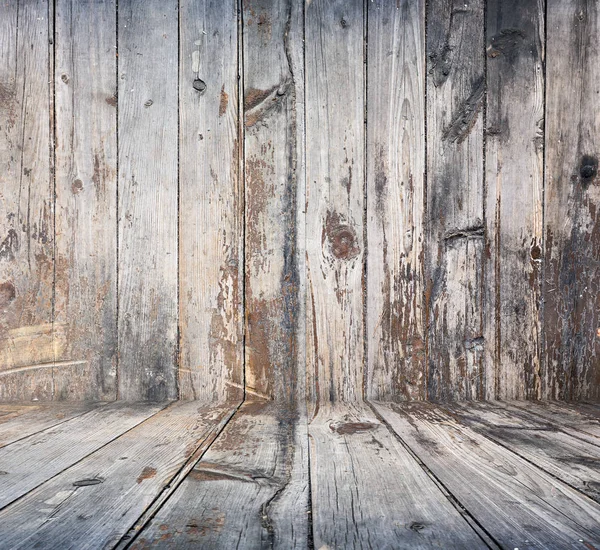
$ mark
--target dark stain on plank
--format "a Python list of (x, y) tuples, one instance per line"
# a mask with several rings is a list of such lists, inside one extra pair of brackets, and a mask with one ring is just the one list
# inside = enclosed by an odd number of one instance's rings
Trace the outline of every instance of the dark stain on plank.
[(6, 308), (16, 297), (16, 290), (14, 284), (10, 281), (6, 281), (0, 284), (0, 309)]
[(140, 474), (136, 480), (136, 481), (139, 485), (141, 483), (145, 480), (150, 479), (156, 476), (157, 472), (156, 468), (155, 468), (151, 466), (145, 466)]
[(487, 56), (492, 59), (502, 55), (506, 56), (509, 61), (514, 62), (519, 53), (523, 51), (522, 46), (525, 40), (525, 33), (520, 29), (512, 28), (502, 29), (502, 30), (490, 39), (490, 44), (487, 51)]
[(596, 157), (589, 155), (583, 155), (580, 165), (579, 172), (582, 186), (586, 191), (589, 186), (594, 180), (597, 174), (598, 170), (598, 160)]
[(229, 95), (225, 92), (224, 85), (223, 83), (220, 94), (219, 111), (219, 117), (222, 117), (226, 113), (228, 105), (229, 97)]
[(343, 260), (349, 260), (359, 255), (360, 251), (357, 240), (355, 230), (349, 225), (344, 222), (339, 214), (335, 212), (327, 211), (325, 223), (323, 230), (322, 243), (328, 242), (330, 252), (336, 259)]
[(483, 103), (485, 88), (485, 78), (482, 76), (473, 83), (471, 93), (456, 110), (451, 122), (443, 131), (442, 139), (453, 143), (457, 142), (460, 143), (464, 141), (469, 134), (475, 123)]
[(358, 433), (365, 432), (374, 429), (379, 425), (369, 422), (345, 422), (343, 423), (331, 424), (330, 427), (331, 431), (333, 431), (341, 435), (352, 435)]
[(73, 482), (72, 486), (79, 487), (91, 486), (100, 484), (104, 482), (104, 478), (100, 477), (95, 477), (91, 478), (87, 478)]
[(10, 229), (7, 234), (7, 235), (0, 245), (0, 261), (4, 260), (11, 261), (15, 261), (15, 254), (20, 248), (19, 238), (17, 233), (14, 229)]

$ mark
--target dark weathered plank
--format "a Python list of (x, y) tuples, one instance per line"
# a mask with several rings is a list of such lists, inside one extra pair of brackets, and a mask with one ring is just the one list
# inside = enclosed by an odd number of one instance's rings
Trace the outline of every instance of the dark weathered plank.
[(366, 404), (353, 404), (321, 405), (318, 416), (309, 424), (313, 531), (315, 548), (395, 548), (488, 548), (418, 463), (378, 419)]
[(306, 3), (305, 55), (306, 59), (306, 205), (307, 307), (307, 325), (311, 333), (307, 347), (307, 366), (314, 394), (321, 400), (352, 399), (361, 398), (363, 391), (363, 284), (364, 230), (363, 225), (364, 203), (364, 22), (363, 3), (359, 1), (331, 0), (315, 0)]
[(425, 245), (426, 250), (428, 351), (428, 396), (433, 399), (461, 399), (482, 397), (484, 393), (484, 353), (482, 276), (484, 247), (483, 187), (483, 110), (485, 91), (484, 64), (484, 0), (432, 0), (428, 3), (427, 22), (427, 206), (428, 232)]
[(163, 548), (184, 547), (257, 549), (262, 548), (307, 548), (308, 538), (308, 484), (306, 444), (306, 418), (290, 416), (280, 405), (267, 401), (245, 402), (220, 436), (145, 530), (141, 532), (132, 548)]
[(112, 547), (153, 501), (172, 481), (184, 464), (224, 423), (234, 409), (232, 405), (200, 406), (192, 401), (173, 405), (117, 439), (40, 487), (0, 513), (0, 547), (21, 548), (46, 547), (50, 541), (53, 548), (92, 549)]
[(68, 368), (69, 385), (55, 390), (55, 398), (62, 399), (72, 396), (78, 398), (114, 399), (116, 395), (117, 329), (116, 262), (117, 246), (116, 197), (117, 193), (116, 104), (116, 0), (88, 3), (58, 0), (55, 7), (55, 37), (56, 203), (56, 281), (54, 322), (66, 330), (66, 348), (57, 350), (56, 361), (79, 361), (88, 363), (76, 369)]
[(553, 399), (576, 399), (600, 397), (600, 251), (600, 177), (597, 172), (600, 143), (600, 92), (600, 49), (597, 39), (600, 29), (600, 4), (592, 0), (548, 0), (546, 153), (544, 310), (545, 350), (543, 397)]
[(178, 140), (177, 94), (178, 78), (178, 13), (176, 0), (121, 0), (118, 7), (118, 69), (119, 73), (118, 108), (119, 148), (118, 154), (119, 218), (118, 282), (119, 340), (118, 392), (120, 398), (160, 400), (177, 397), (176, 362), (178, 311), (177, 289), (178, 277), (178, 244), (177, 240), (178, 198), (177, 188)]
[(297, 328), (299, 320), (299, 273), (297, 263), (296, 233), (297, 174), (299, 145), (298, 140), (298, 114), (296, 109), (298, 89), (303, 87), (302, 63), (294, 63), (293, 52), (302, 51), (302, 11), (298, 3), (287, 0), (249, 0), (242, 2), (244, 109), (244, 151), (246, 220), (245, 265), (246, 343), (246, 385), (248, 390), (265, 397), (291, 398), (295, 388), (296, 376)]
[(140, 423), (161, 409), (165, 405), (132, 404), (118, 403), (105, 406), (21, 440), (0, 449), (0, 469), (3, 473), (0, 477), (0, 508), (4, 507), (111, 441)]
[[(50, 73), (52, 21), (49, 15), (49, 4), (44, 0), (33, 0), (25, 2), (3, 2), (0, 6), (0, 131), (0, 312), (0, 372), (54, 362), (55, 351), (64, 345), (64, 333), (57, 327), (62, 337), (53, 342), (52, 317), (54, 224), (53, 217), (53, 179), (51, 175), (51, 79)], [(53, 385), (43, 370), (39, 382), (30, 371), (17, 371), (1, 381), (1, 399), (52, 399)]]
[(485, 390), (483, 397), (495, 399), (539, 398), (541, 390), (540, 358), (541, 330), (540, 314), (542, 245), (544, 89), (544, 0), (492, 0), (487, 3), (487, 106), (486, 135), (486, 216), (487, 248), (485, 273), (486, 359)]
[(224, 400), (233, 390), (240, 393), (243, 383), (243, 348), (242, 344), (243, 302), (242, 290), (243, 204), (239, 162), (240, 146), (238, 116), (238, 31), (237, 2), (233, 0), (182, 0), (180, 4), (180, 66), (179, 85), (180, 147), (179, 270), (180, 292), (180, 347), (179, 392), (181, 399)]
[(367, 313), (366, 324), (368, 352), (367, 394), (373, 399), (423, 399), (426, 395), (426, 374), (423, 296), (423, 271), (425, 136), (425, 1), (404, 0), (399, 3), (379, 0), (368, 4), (367, 114)]

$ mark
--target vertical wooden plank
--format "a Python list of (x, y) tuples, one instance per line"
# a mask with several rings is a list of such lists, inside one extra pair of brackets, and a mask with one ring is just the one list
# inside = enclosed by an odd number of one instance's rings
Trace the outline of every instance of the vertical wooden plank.
[(426, 394), (425, 336), (423, 322), (423, 271), (425, 136), (425, 1), (403, 0), (399, 3), (377, 0), (368, 4), (367, 115), (367, 286), (368, 397), (381, 400), (402, 399), (424, 399)]
[[(114, 0), (84, 4), (70, 0), (57, 0), (55, 16), (56, 27), (55, 36), (56, 198), (56, 269), (55, 326), (66, 328), (66, 347), (56, 359), (63, 361), (79, 361), (77, 370), (63, 366), (69, 377), (68, 392), (78, 398), (114, 399), (116, 395), (117, 324), (116, 311), (116, 186), (116, 6)], [(81, 371), (89, 375), (80, 379), (75, 375)]]
[[(54, 236), (53, 183), (51, 172), (51, 130), (49, 32), (49, 10), (47, 1), (2, 2), (0, 9), (0, 153), (0, 370), (4, 371), (53, 363), (55, 352), (52, 331), (53, 258)], [(44, 376), (51, 369), (43, 369), (41, 378), (25, 376), (25, 399), (50, 399), (53, 392), (51, 377)], [(11, 399), (11, 391), (22, 392), (17, 372), (15, 384), (8, 384), (3, 393), (3, 399)]]
[(184, 0), (180, 2), (180, 228), (179, 243), (180, 265), (180, 356), (179, 385), (181, 398), (218, 401), (226, 399), (232, 391), (243, 392), (243, 353), (242, 338), (243, 306), (242, 286), (243, 206), (239, 173), (238, 76), (238, 21), (236, 0), (205, 0), (200, 2)]
[(316, 395), (321, 400), (353, 400), (363, 398), (363, 267), (364, 245), (363, 235), (364, 185), (364, 25), (362, 0), (313, 0), (306, 4), (306, 121), (307, 225), (306, 231), (308, 324), (312, 332), (307, 349), (307, 366)]
[(516, 399), (540, 397), (540, 348), (541, 262), (543, 181), (544, 67), (544, 0), (489, 0), (487, 7), (487, 108), (486, 135), (486, 225), (488, 250), (485, 272), (486, 352), (490, 355), (486, 361), (485, 398)]
[(296, 203), (298, 179), (297, 93), (304, 80), (298, 72), (302, 66), (291, 59), (294, 49), (302, 48), (302, 42), (291, 44), (293, 36), (299, 41), (302, 36), (289, 32), (302, 24), (302, 13), (291, 0), (243, 0), (244, 135), (244, 156), (246, 187), (246, 285), (246, 390), (264, 397), (292, 401), (295, 397), (297, 378), (297, 332), (299, 316), (299, 275), (296, 251)]
[(545, 349), (544, 396), (550, 398), (575, 399), (600, 397), (600, 263), (600, 178), (598, 174), (598, 160), (600, 153), (600, 47), (596, 38), (600, 32), (600, 5), (595, 0), (548, 0), (547, 66), (547, 122), (546, 149), (544, 311)]
[(427, 29), (427, 202), (429, 227), (426, 241), (427, 265), (428, 387), (430, 399), (454, 399), (477, 398), (483, 395), (484, 380), (483, 371), (482, 274), (484, 245), (483, 186), (483, 109), (485, 90), (484, 65), (484, 0), (431, 0), (428, 4)]
[(119, 88), (118, 107), (119, 147), (118, 155), (119, 215), (118, 286), (119, 321), (118, 325), (119, 347), (118, 392), (120, 398), (160, 400), (177, 397), (175, 365), (178, 315), (177, 283), (178, 263), (177, 229), (178, 225), (177, 167), (178, 157), (178, 13), (176, 0), (120, 0), (118, 8)]

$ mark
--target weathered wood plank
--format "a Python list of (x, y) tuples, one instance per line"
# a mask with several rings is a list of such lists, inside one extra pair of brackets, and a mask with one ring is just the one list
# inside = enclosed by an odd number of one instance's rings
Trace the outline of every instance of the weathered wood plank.
[(315, 548), (433, 548), (488, 548), (442, 492), (415, 460), (365, 404), (321, 405), (318, 416), (309, 424), (313, 531)]
[[(50, 40), (52, 29), (48, 1), (33, 1), (23, 2), (3, 2), (0, 8), (0, 151), (0, 312), (0, 370), (53, 362), (56, 349), (65, 341), (53, 342), (52, 316), (54, 224), (53, 205), (53, 179), (51, 175), (51, 111)], [(52, 399), (54, 389), (45, 380), (38, 384), (33, 380), (24, 399)], [(5, 398), (12, 399), (12, 392), (19, 392), (18, 384), (7, 384)]]
[(114, 399), (116, 395), (117, 329), (116, 270), (117, 239), (116, 202), (117, 191), (116, 104), (116, 1), (87, 3), (58, 0), (55, 7), (55, 105), (56, 135), (56, 237), (55, 241), (56, 275), (54, 323), (65, 327), (67, 344), (64, 350), (57, 350), (56, 361), (87, 361), (88, 367), (81, 370), (90, 377), (77, 377), (71, 368), (69, 390), (65, 393), (55, 391), (55, 398), (62, 399), (72, 396), (77, 398)]
[(496, 444), (461, 424), (457, 419), (438, 407), (426, 404), (401, 405), (395, 404), (375, 404), (377, 410), (424, 463), (497, 543), (502, 548), (524, 548), (531, 549), (591, 547), (600, 543), (600, 506), (502, 446)]
[(179, 79), (180, 152), (179, 267), (180, 293), (180, 347), (179, 390), (181, 398), (213, 401), (224, 400), (243, 387), (243, 295), (243, 270), (240, 264), (243, 257), (243, 200), (239, 165), (240, 145), (238, 115), (238, 34), (237, 1), (205, 0), (200, 2), (185, 0), (180, 3), (180, 74)]
[(541, 335), (540, 309), (541, 303), (541, 278), (543, 219), (544, 79), (544, 0), (492, 0), (487, 3), (487, 85), (486, 156), (486, 252), (485, 283), (486, 350), (485, 398), (492, 399), (539, 398), (541, 389), (540, 357)]
[(425, 335), (423, 301), (423, 270), (425, 139), (425, 1), (404, 0), (399, 3), (379, 0), (367, 3), (369, 40), (367, 66), (367, 316), (368, 371), (367, 394), (374, 399), (424, 399), (426, 395)]
[(178, 118), (177, 114), (178, 58), (178, 14), (176, 0), (122, 0), (118, 8), (118, 69), (119, 73), (118, 114), (119, 141), (118, 162), (119, 222), (118, 233), (118, 304), (119, 312), (118, 331), (119, 343), (118, 394), (120, 398), (161, 400), (177, 397), (176, 357), (178, 324), (178, 244), (177, 240), (178, 198)]
[(287, 0), (250, 0), (242, 2), (244, 109), (244, 147), (246, 226), (245, 252), (246, 326), (246, 384), (248, 391), (264, 397), (292, 400), (296, 386), (297, 336), (299, 317), (299, 272), (297, 262), (297, 221), (298, 155), (299, 151), (297, 102), (299, 89), (304, 85), (301, 58), (299, 64), (292, 56), (302, 48), (302, 11), (298, 3)]
[(0, 477), (0, 508), (4, 507), (111, 441), (140, 423), (160, 410), (164, 405), (133, 404), (117, 403), (95, 410), (0, 449), (0, 471), (5, 472)]
[(329, 0), (314, 0), (306, 4), (305, 16), (306, 96), (306, 211), (307, 301), (307, 324), (312, 332), (307, 350), (307, 366), (313, 391), (319, 400), (360, 399), (363, 393), (363, 283), (364, 233), (363, 223), (364, 205), (364, 22), (363, 3), (359, 1)]
[(85, 549), (112, 548), (157, 496), (170, 484), (189, 457), (209, 440), (228, 418), (234, 408), (231, 404), (216, 406), (200, 406), (194, 402), (178, 403), (159, 413), (43, 485), (0, 513), (0, 547), (22, 548), (45, 547), (49, 540), (54, 548)]
[(426, 251), (428, 351), (428, 397), (433, 400), (480, 398), (484, 393), (484, 353), (482, 277), (484, 246), (483, 187), (483, 106), (485, 99), (484, 56), (484, 0), (432, 0), (428, 3), (427, 34), (427, 205), (428, 231), (425, 246)]
[(600, 263), (600, 177), (598, 173), (598, 159), (600, 152), (600, 119), (597, 115), (600, 104), (600, 47), (596, 39), (600, 29), (600, 4), (591, 0), (548, 0), (546, 163), (545, 218), (544, 324), (545, 336), (545, 364), (543, 380), (543, 397), (553, 399), (596, 399), (600, 397)]
[(256, 401), (244, 403), (220, 436), (166, 504), (136, 540), (132, 549), (186, 547), (219, 548), (308, 548), (308, 482), (306, 444), (306, 417), (291, 417), (286, 409), (274, 402)]

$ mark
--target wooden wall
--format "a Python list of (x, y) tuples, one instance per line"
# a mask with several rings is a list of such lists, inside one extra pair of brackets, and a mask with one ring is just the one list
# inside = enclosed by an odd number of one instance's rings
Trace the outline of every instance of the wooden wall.
[(193, 399), (215, 401), (247, 394), (292, 403), (306, 394), (314, 406), (325, 400), (557, 399), (600, 398), (600, 178), (597, 174), (600, 143), (600, 6), (595, 0), (80, 0), (4, 0), (0, 7), (0, 399)]

